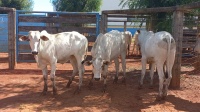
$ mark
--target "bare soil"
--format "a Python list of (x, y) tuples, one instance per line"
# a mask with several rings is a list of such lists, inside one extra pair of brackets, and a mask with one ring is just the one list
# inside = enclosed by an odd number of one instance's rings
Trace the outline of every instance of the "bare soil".
[[(149, 90), (149, 85), (150, 81), (148, 71), (145, 77), (144, 84), (144, 88), (140, 90), (137, 89), (138, 85), (138, 81), (140, 77), (141, 67), (140, 61), (139, 57), (133, 56), (129, 56), (127, 60), (127, 79), (126, 84), (121, 83), (122, 74), (121, 73), (117, 84), (113, 84), (114, 68), (114, 64), (110, 65), (109, 70), (108, 84), (107, 91), (104, 93), (100, 92), (103, 85), (103, 81), (94, 82), (94, 85), (92, 89), (88, 88), (89, 81), (91, 78), (92, 67), (85, 67), (86, 71), (84, 75), (83, 84), (80, 94), (73, 94), (77, 87), (78, 81), (78, 76), (76, 76), (70, 88), (65, 88), (68, 80), (72, 73), (72, 66), (69, 64), (58, 64), (56, 74), (56, 83), (58, 91), (58, 95), (54, 96), (52, 93), (52, 88), (50, 78), (48, 80), (48, 92), (46, 96), (41, 95), (43, 88), (43, 78), (41, 70), (37, 67), (36, 63), (18, 63), (15, 70), (8, 70), (8, 55), (4, 53), (0, 55), (0, 112), (26, 112), (39, 111), (46, 112), (44, 111), (59, 112), (75, 112), (79, 111), (84, 112), (157, 112), (196, 112), (200, 111), (200, 71), (193, 71), (194, 67), (187, 65), (182, 66), (181, 77), (181, 84), (180, 88), (176, 90), (172, 89), (169, 90), (169, 94), (165, 101), (156, 101), (156, 97), (158, 93), (158, 77), (155, 73), (154, 82), (154, 88)], [(187, 61), (191, 63), (191, 60)]]

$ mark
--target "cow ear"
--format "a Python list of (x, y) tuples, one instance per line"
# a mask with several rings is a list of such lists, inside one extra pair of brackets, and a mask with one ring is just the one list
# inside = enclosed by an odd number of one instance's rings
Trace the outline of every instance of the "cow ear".
[(29, 36), (21, 36), (20, 38), (19, 36), (19, 41), (29, 41), (31, 40), (27, 37)]
[(81, 62), (83, 65), (90, 66), (92, 63), (92, 61), (85, 61), (85, 60)]
[(43, 35), (43, 36), (40, 37), (40, 39), (42, 39), (44, 41), (48, 41), (49, 39), (49, 38)]
[(138, 34), (140, 34), (140, 30), (137, 30)]
[(109, 63), (109, 61), (104, 60), (103, 63), (104, 65), (108, 65)]

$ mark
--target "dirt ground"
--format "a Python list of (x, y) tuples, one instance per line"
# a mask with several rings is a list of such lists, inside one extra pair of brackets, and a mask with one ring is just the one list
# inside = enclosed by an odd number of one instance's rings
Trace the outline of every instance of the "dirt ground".
[(90, 90), (88, 87), (89, 80), (91, 77), (91, 67), (86, 67), (86, 70), (83, 81), (83, 85), (80, 94), (73, 94), (77, 86), (78, 82), (78, 75), (74, 80), (70, 88), (65, 88), (68, 80), (72, 73), (72, 68), (70, 64), (58, 65), (56, 73), (56, 83), (58, 91), (58, 95), (54, 96), (52, 93), (52, 90), (50, 78), (48, 80), (48, 92), (46, 96), (41, 95), (43, 88), (43, 82), (42, 73), (35, 63), (18, 63), (15, 70), (8, 70), (8, 58), (7, 54), (0, 54), (0, 112), (30, 112), (34, 111), (43, 112), (47, 111), (56, 112), (124, 112), (190, 112), (196, 112), (200, 111), (200, 72), (194, 72), (192, 67), (187, 65), (182, 67), (181, 81), (181, 85), (180, 89), (176, 90), (170, 89), (166, 101), (156, 101), (156, 97), (158, 92), (158, 77), (159, 76), (155, 75), (154, 80), (154, 89), (149, 89), (148, 87), (150, 82), (148, 72), (145, 78), (144, 83), (144, 88), (140, 90), (137, 89), (138, 85), (138, 80), (140, 76), (141, 69), (140, 60), (133, 56), (129, 56), (127, 60), (127, 81), (126, 85), (121, 83), (122, 74), (120, 74), (119, 80), (117, 84), (113, 84), (112, 81), (113, 81), (112, 77), (114, 74), (114, 67), (112, 63), (109, 68), (108, 86), (106, 92), (102, 94), (101, 89), (103, 85), (103, 81), (94, 82), (94, 87)]

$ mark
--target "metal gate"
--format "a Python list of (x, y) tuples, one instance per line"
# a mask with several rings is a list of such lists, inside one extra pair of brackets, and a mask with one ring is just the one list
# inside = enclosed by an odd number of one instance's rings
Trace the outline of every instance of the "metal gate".
[(89, 42), (91, 41), (95, 41), (96, 37), (99, 33), (99, 24), (100, 18), (99, 13), (85, 12), (52, 12), (28, 11), (17, 11), (16, 14), (16, 41), (16, 47), (17, 53), (16, 51), (17, 57), (17, 62), (33, 62), (34, 60), (33, 56), (31, 54), (31, 50), (28, 42), (22, 42), (17, 39), (22, 35), (27, 35), (29, 30), (36, 31), (34, 30), (40, 31), (45, 30), (49, 33), (56, 33), (68, 31), (76, 31), (83, 34), (87, 37)]
[(6, 14), (0, 14), (0, 52), (4, 52), (2, 53), (8, 52), (8, 15)]

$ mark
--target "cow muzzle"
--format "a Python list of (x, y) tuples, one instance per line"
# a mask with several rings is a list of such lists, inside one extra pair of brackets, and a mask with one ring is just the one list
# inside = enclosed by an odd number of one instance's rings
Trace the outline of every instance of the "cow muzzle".
[(35, 51), (32, 51), (33, 56), (34, 55), (37, 55), (39, 53)]
[(99, 81), (101, 79), (99, 78), (95, 78), (94, 77), (95, 81)]

